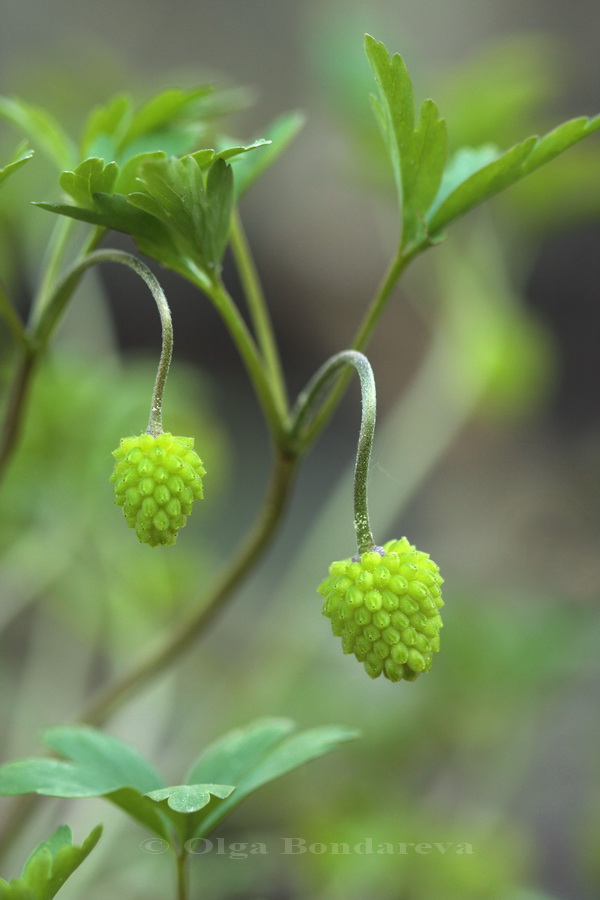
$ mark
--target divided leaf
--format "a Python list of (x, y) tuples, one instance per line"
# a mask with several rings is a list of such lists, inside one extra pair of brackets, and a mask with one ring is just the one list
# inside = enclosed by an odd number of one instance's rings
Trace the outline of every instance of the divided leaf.
[(440, 116), (437, 106), (432, 100), (425, 100), (421, 106), (416, 129), (413, 90), (411, 79), (402, 57), (396, 53), (391, 59), (384, 44), (366, 34), (365, 50), (379, 89), (379, 98), (372, 98), (373, 106), (391, 161), (402, 210), (402, 246), (421, 242), (426, 236), (424, 222), (427, 211), (439, 188), (447, 155), (447, 136), (445, 122)]
[(508, 150), (503, 154), (475, 171), (464, 180), (456, 185), (441, 201), (437, 199), (428, 220), (430, 232), (435, 234), (452, 221), (483, 201), (520, 180), (533, 171), (548, 162), (579, 141), (600, 129), (600, 115), (592, 119), (581, 117), (567, 121), (542, 137), (534, 136)]
[(401, 249), (423, 249), (427, 244), (439, 239), (443, 228), (478, 204), (515, 183), (577, 142), (600, 128), (600, 116), (590, 119), (582, 117), (564, 123), (543, 137), (531, 137), (501, 154), (489, 145), (475, 149), (462, 148), (446, 166), (447, 141), (446, 126), (432, 100), (425, 100), (421, 106), (416, 127), (412, 83), (404, 62), (398, 54), (390, 57), (385, 46), (367, 35), (365, 39), (365, 50), (379, 89), (379, 97), (372, 99), (374, 112), (384, 138), (392, 165), (402, 209), (402, 228)]
[(162, 787), (164, 783), (159, 775), (149, 762), (134, 749), (120, 740), (102, 731), (90, 727), (80, 726), (59, 726), (47, 730), (43, 736), (44, 743), (63, 757), (113, 779), (122, 786), (132, 787), (143, 793)]
[(193, 837), (203, 837), (236, 806), (250, 794), (263, 785), (300, 766), (331, 751), (340, 743), (357, 737), (357, 731), (338, 726), (316, 728), (295, 734), (290, 733), (295, 726), (289, 720), (277, 719), (258, 720), (246, 728), (229, 733), (209, 747), (196, 762), (188, 777), (188, 781), (218, 781), (236, 785), (234, 793), (213, 809), (197, 816)]
[(0, 900), (52, 900), (70, 876), (81, 864), (97, 843), (102, 833), (102, 826), (95, 827), (80, 847), (73, 846), (71, 829), (67, 826), (60, 826), (47, 841), (40, 844), (31, 854), (24, 867), (21, 878), (12, 880), (9, 884), (0, 878)]
[(76, 203), (85, 208), (94, 209), (94, 203), (93, 194), (100, 192), (110, 193), (112, 189), (118, 174), (118, 166), (114, 161), (105, 166), (104, 160), (97, 158), (88, 158), (78, 165), (74, 171), (63, 171), (59, 179), (60, 187), (74, 199)]

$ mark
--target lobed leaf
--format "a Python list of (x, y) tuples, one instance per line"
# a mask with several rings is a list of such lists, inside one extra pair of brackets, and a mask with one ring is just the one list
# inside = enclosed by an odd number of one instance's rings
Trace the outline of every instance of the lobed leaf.
[(76, 203), (85, 208), (94, 209), (93, 194), (99, 192), (110, 193), (118, 175), (118, 166), (114, 161), (105, 166), (104, 160), (97, 158), (88, 158), (78, 165), (74, 171), (63, 171), (59, 179), (60, 187), (74, 199)]
[(373, 98), (372, 105), (386, 144), (391, 162), (402, 211), (402, 246), (423, 240), (426, 236), (424, 226), (426, 213), (440, 186), (447, 155), (447, 135), (445, 122), (440, 116), (437, 105), (431, 100), (425, 100), (421, 105), (416, 126), (412, 83), (404, 61), (398, 53), (390, 57), (384, 44), (366, 34), (365, 50), (379, 89), (379, 98)]
[(533, 171), (551, 160), (582, 139), (600, 129), (600, 115), (592, 119), (582, 117), (565, 122), (541, 138), (534, 136), (508, 150), (502, 155), (478, 169), (457, 185), (440, 201), (436, 200), (432, 208), (428, 221), (430, 233), (435, 234), (452, 221), (483, 201), (520, 180)]
[(232, 785), (210, 784), (183, 784), (160, 789), (148, 793), (148, 797), (158, 803), (165, 801), (170, 809), (178, 813), (189, 814), (199, 811), (208, 805), (213, 797), (222, 800), (228, 798), (235, 789)]
[(235, 785), (235, 792), (212, 810), (197, 815), (193, 837), (199, 837), (205, 835), (248, 795), (263, 785), (311, 760), (329, 752), (340, 743), (358, 736), (356, 731), (336, 726), (311, 729), (297, 734), (290, 734), (295, 726), (287, 719), (265, 719), (254, 723), (246, 728), (229, 733), (206, 750), (194, 765), (188, 777), (188, 781), (216, 781)]
[(58, 726), (45, 731), (43, 738), (45, 744), (66, 759), (113, 778), (117, 782), (124, 786), (132, 787), (143, 793), (162, 787), (164, 783), (160, 776), (147, 760), (129, 745), (105, 732), (87, 726)]

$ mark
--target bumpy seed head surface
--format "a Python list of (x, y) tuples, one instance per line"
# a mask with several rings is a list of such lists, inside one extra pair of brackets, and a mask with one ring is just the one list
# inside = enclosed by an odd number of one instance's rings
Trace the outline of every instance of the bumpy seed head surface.
[(341, 637), (344, 654), (353, 653), (371, 677), (376, 678), (382, 674), (392, 681), (413, 680), (431, 667), (433, 654), (439, 650), (439, 633), (442, 623), (439, 611), (443, 605), (440, 588), (443, 582), (438, 567), (427, 554), (417, 550), (406, 538), (387, 542), (382, 548), (364, 553), (360, 556), (332, 563), (328, 576), (317, 589), (324, 598), (323, 614), (331, 620), (333, 634)]
[(122, 507), (128, 525), (135, 530), (140, 541), (154, 546), (174, 544), (178, 530), (185, 525), (187, 517), (191, 512), (193, 501), (203, 497), (202, 476), (206, 474), (202, 461), (193, 448), (195, 439), (188, 437), (177, 437), (167, 433), (162, 433), (155, 437), (145, 433), (135, 437), (123, 438), (113, 454), (117, 461), (110, 479), (114, 484), (116, 503)]

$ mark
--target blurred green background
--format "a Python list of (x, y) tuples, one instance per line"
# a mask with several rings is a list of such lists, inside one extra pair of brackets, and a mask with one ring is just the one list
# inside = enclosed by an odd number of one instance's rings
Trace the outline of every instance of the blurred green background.
[[(315, 590), (331, 560), (352, 554), (351, 473), (359, 412), (356, 385), (303, 468), (285, 524), (270, 552), (210, 632), (186, 658), (114, 717), (108, 729), (141, 749), (175, 783), (200, 748), (224, 730), (267, 713), (294, 717), (305, 727), (335, 721), (362, 729), (362, 740), (258, 793), (219, 832), (227, 843), (265, 841), (270, 853), (236, 860), (212, 852), (193, 860), (197, 896), (226, 900), (432, 900), (592, 900), (600, 891), (598, 586), (600, 582), (600, 446), (598, 329), (600, 148), (593, 138), (456, 226), (445, 244), (418, 260), (387, 311), (368, 352), (378, 381), (380, 418), (370, 483), (373, 525), (379, 541), (405, 534), (437, 561), (446, 580), (443, 648), (430, 674), (409, 685), (372, 681), (331, 635)], [(397, 225), (390, 177), (367, 100), (373, 84), (361, 47), (365, 30), (405, 56), (419, 98), (432, 95), (448, 119), (452, 145), (496, 142), (502, 147), (574, 115), (598, 113), (598, 2), (413, 2), (157, 2), (42, 3), (2, 4), (0, 92), (46, 106), (76, 132), (90, 106), (125, 88), (141, 100), (163, 86), (209, 82), (252, 86), (258, 102), (231, 121), (232, 132), (250, 139), (277, 113), (301, 107), (308, 124), (284, 157), (253, 189), (241, 208), (282, 345), (289, 386), (296, 393), (326, 356), (346, 346), (394, 247)], [(160, 274), (174, 312), (175, 362), (165, 400), (165, 426), (175, 432), (194, 435), (207, 467), (206, 496), (173, 549), (151, 551), (127, 531), (108, 484), (112, 451), (121, 436), (144, 428), (160, 338), (156, 312), (132, 276), (111, 270), (86, 276), (36, 386), (24, 439), (0, 495), (0, 754), (4, 760), (37, 753), (40, 729), (71, 719), (96, 685), (125, 670), (184, 610), (194, 605), (254, 518), (268, 470), (269, 449), (259, 412), (226, 334), (207, 302), (174, 275)], [(98, 802), (45, 801), (3, 863), (2, 876), (14, 877), (31, 848), (65, 820), (79, 838), (98, 820), (108, 825), (101, 843), (60, 897), (169, 897), (171, 872), (165, 859), (139, 848), (147, 835)], [(26, 310), (52, 222), (27, 202), (57, 197), (58, 187), (41, 157), (3, 189), (0, 217), (0, 275)], [(318, 842), (453, 843), (447, 853), (281, 855), (282, 835)], [(7, 159), (20, 137), (2, 122), (0, 148)], [(4, 380), (10, 372), (11, 345), (4, 330), (0, 338)], [(225, 277), (236, 291), (235, 275), (226, 262)], [(118, 235), (110, 246), (130, 246)]]

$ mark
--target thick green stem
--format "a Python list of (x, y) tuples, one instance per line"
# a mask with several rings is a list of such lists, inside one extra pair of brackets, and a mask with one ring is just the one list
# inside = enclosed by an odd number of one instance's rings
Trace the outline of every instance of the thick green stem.
[(23, 323), (14, 308), (2, 284), (0, 284), (0, 313), (5, 320), (16, 342), (21, 350), (29, 350), (29, 345), (28, 335), (25, 330)]
[(286, 445), (286, 417), (282, 416), (276, 396), (277, 390), (260, 354), (253, 338), (230, 295), (221, 281), (217, 280), (209, 286), (191, 277), (194, 282), (209, 296), (223, 320), (242, 358), (262, 408), (275, 444), (282, 452)]
[(102, 692), (77, 721), (93, 725), (100, 725), (127, 700), (131, 693), (147, 684), (183, 654), (196, 640), (200, 634), (224, 607), (226, 602), (243, 579), (254, 567), (270, 542), (282, 517), (293, 481), (298, 459), (282, 456), (276, 456), (271, 482), (264, 505), (251, 533), (230, 565), (209, 591), (200, 607), (195, 609), (144, 659), (128, 673)]
[(280, 357), (262, 287), (238, 213), (233, 213), (230, 236), (232, 250), (237, 266), (242, 286), (244, 290), (253, 326), (269, 375), (275, 403), (281, 419), (285, 421), (288, 413), (288, 404)]
[(362, 411), (354, 475), (354, 521), (359, 555), (372, 549), (375, 545), (369, 521), (367, 488), (369, 466), (373, 444), (376, 419), (376, 391), (374, 375), (370, 363), (363, 354), (352, 350), (347, 350), (334, 355), (319, 369), (299, 396), (295, 409), (294, 423), (292, 429), (292, 437), (301, 448), (304, 443), (302, 436), (302, 427), (311, 409), (319, 399), (326, 385), (339, 370), (348, 367), (354, 367), (360, 378)]
[(188, 900), (188, 877), (187, 854), (183, 848), (175, 857), (177, 886), (177, 900)]

